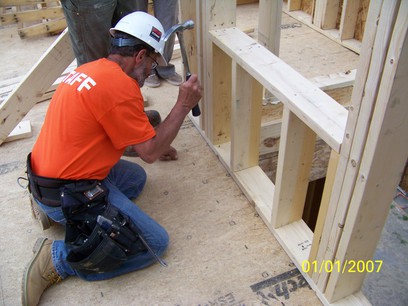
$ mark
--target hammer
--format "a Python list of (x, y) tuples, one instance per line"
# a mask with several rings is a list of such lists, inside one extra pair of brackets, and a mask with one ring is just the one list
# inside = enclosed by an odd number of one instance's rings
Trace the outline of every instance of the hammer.
[[(165, 43), (166, 43), (170, 36), (175, 33), (177, 34), (181, 53), (185, 71), (186, 73), (186, 81), (190, 78), (191, 74), (189, 66), (188, 61), (187, 55), (185, 47), (183, 35), (183, 31), (187, 29), (193, 29), (194, 27), (194, 21), (190, 20), (188, 20), (182, 24), (177, 24), (168, 29), (165, 34), (163, 39)], [(192, 114), (196, 117), (200, 115), (201, 113), (200, 109), (198, 105), (196, 105), (192, 110)]]

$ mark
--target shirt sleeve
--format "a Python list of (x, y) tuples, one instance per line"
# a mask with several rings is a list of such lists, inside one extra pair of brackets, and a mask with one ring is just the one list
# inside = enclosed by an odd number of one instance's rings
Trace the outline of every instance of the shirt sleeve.
[(154, 129), (150, 123), (142, 105), (133, 100), (134, 101), (125, 101), (117, 105), (101, 117), (99, 121), (105, 130), (113, 145), (117, 149), (122, 149), (129, 145), (132, 145), (144, 142), (154, 137), (156, 133)]

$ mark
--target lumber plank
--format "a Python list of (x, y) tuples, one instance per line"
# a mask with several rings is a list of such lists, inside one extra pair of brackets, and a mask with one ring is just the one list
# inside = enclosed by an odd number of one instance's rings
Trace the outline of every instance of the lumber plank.
[(339, 7), (339, 0), (316, 0), (315, 8), (315, 12), (313, 18), (313, 24), (319, 28), (324, 29), (322, 30), (332, 29), (336, 28), (336, 24)]
[(17, 6), (28, 5), (32, 5), (44, 3), (57, 2), (54, 0), (0, 0), (0, 5), (1, 7), (10, 6)]
[[(277, 56), (279, 56), (280, 42), (281, 23), (282, 15), (282, 1), (271, 1), (261, 0), (259, 3), (258, 31), (258, 42), (261, 44)], [(269, 99), (274, 98), (272, 94), (264, 89), (264, 95), (265, 99)]]
[(299, 266), (303, 261), (308, 259), (313, 238), (313, 233), (303, 220), (299, 220), (286, 225), (279, 228), (275, 228), (274, 231), (276, 233), (276, 237), (282, 246), (291, 258), (295, 264), (296, 262), (301, 270)]
[[(229, 141), (230, 132), (228, 131), (224, 134), (222, 129), (221, 139), (218, 138), (217, 129), (213, 123), (220, 123), (213, 116), (217, 115), (216, 109), (212, 108), (218, 103), (220, 98), (223, 100), (227, 98), (222, 96), (218, 97), (213, 94), (213, 84), (216, 78), (222, 77), (213, 71), (213, 67), (223, 62), (214, 63), (213, 54), (213, 48), (210, 42), (208, 30), (213, 29), (234, 26), (236, 21), (236, 1), (232, 0), (219, 1), (213, 0), (208, 0), (204, 1), (198, 1), (199, 5), (202, 38), (200, 36), (200, 45), (199, 56), (204, 64), (202, 66), (202, 79), (201, 81), (206, 93), (202, 99), (202, 114), (204, 117), (203, 127), (206, 134), (212, 142), (216, 141)], [(230, 113), (228, 110), (226, 114), (228, 122), (230, 121)], [(231, 76), (224, 79), (231, 85)], [(229, 69), (224, 71), (217, 71), (223, 74), (228, 73)], [(229, 99), (229, 108), (231, 103)]]
[(356, 1), (344, 0), (343, 3), (343, 8), (341, 17), (340, 28), (340, 39), (342, 40), (354, 38), (355, 31), (357, 18), (358, 14), (358, 10), (360, 5), (360, 1)]
[(362, 45), (361, 41), (353, 38), (349, 39), (340, 39), (340, 31), (337, 29), (323, 29), (319, 27), (312, 23), (312, 17), (308, 14), (300, 10), (290, 11), (284, 5), (284, 12), (293, 18), (301, 22), (322, 34), (331, 39), (337, 43), (359, 54), (362, 49)]
[(36, 102), (38, 98), (42, 96), (50, 86), (55, 81), (74, 59), (74, 55), (72, 50), (70, 38), (66, 29), (39, 60), (35, 66), (31, 69), (19, 85), (0, 106), (0, 144), (3, 143), (9, 134), (24, 117)]
[(232, 92), (232, 108), (231, 112), (232, 116), (231, 121), (232, 126), (231, 135), (231, 168), (235, 171), (241, 170), (258, 165), (259, 155), (260, 131), (262, 109), (263, 87), (244, 70), (240, 66), (235, 64), (232, 73), (233, 77)]
[(214, 144), (218, 144), (231, 141), (231, 114), (232, 92), (232, 61), (221, 49), (214, 45), (212, 49), (213, 58), (212, 65), (213, 65), (212, 70), (213, 74), (212, 83), (212, 93), (211, 104), (209, 106), (206, 119), (212, 119), (207, 127), (211, 133), (207, 133)]
[[(349, 119), (347, 125), (343, 147), (340, 153), (340, 158), (333, 191), (323, 232), (321, 243), (317, 258), (319, 262), (326, 260), (333, 260), (339, 243), (353, 190), (357, 179), (358, 170), (363, 153), (369, 126), (371, 121), (379, 84), (391, 33), (390, 24), (394, 23), (396, 4), (390, 1), (371, 3), (368, 23), (369, 26), (364, 38), (364, 52), (357, 71), (355, 87), (353, 91)], [(319, 288), (324, 291), (328, 280), (329, 274), (324, 271), (320, 274), (316, 273), (312, 277), (317, 283)]]
[(291, 111), (304, 120), (306, 124), (328, 144), (335, 150), (339, 151), (343, 140), (344, 130), (347, 118), (347, 110), (292, 68), (265, 48), (259, 44), (236, 28), (228, 28), (210, 31), (210, 35), (211, 40), (253, 76), (259, 82), (268, 90), (285, 104)]
[(236, 4), (239, 5), (254, 3), (258, 2), (260, 0), (236, 0)]
[(277, 119), (270, 121), (261, 124), (260, 138), (260, 142), (259, 155), (264, 155), (270, 153), (279, 151), (279, 147), (282, 119)]
[[(308, 260), (312, 262), (316, 259), (317, 253), (320, 246), (320, 243), (325, 221), (327, 214), (330, 198), (333, 190), (335, 177), (339, 159), (339, 154), (331, 150), (331, 154), (327, 171), (323, 193), (319, 210), (318, 217), (314, 231), (313, 241)], [(308, 271), (309, 276), (312, 276), (312, 270)]]
[[(317, 77), (310, 79), (313, 83), (328, 94), (339, 103), (343, 105), (349, 105), (351, 98), (351, 91), (355, 81), (356, 69), (351, 71), (338, 73)], [(278, 151), (279, 147), (281, 124), (281, 117), (269, 121), (261, 123), (260, 141), (260, 147), (259, 151), (260, 155), (264, 155)]]
[(26, 38), (48, 33), (59, 33), (63, 31), (67, 26), (65, 18), (59, 18), (61, 19), (48, 20), (50, 21), (43, 22), (30, 26), (18, 29), (18, 33), (21, 38)]
[[(200, 51), (200, 46), (202, 43), (200, 39), (202, 35), (201, 34), (197, 27), (200, 27), (200, 15), (198, 11), (199, 5), (196, 0), (187, 0), (183, 1), (179, 1), (179, 7), (180, 11), (181, 21), (192, 20), (196, 23), (192, 30), (186, 31), (183, 32), (185, 48), (186, 47), (189, 66), (192, 74), (197, 74), (200, 80), (202, 80), (202, 68), (200, 64), (198, 59)], [(176, 41), (173, 51), (172, 59), (180, 58), (181, 56), (180, 44)], [(201, 125), (203, 125), (204, 119), (204, 115), (203, 113), (198, 119)], [(185, 78), (186, 72), (184, 70), (184, 64), (183, 66), (183, 73)], [(200, 100), (199, 105), (201, 111), (202, 108), (202, 104)]]
[(302, 1), (300, 0), (290, 0), (286, 1), (288, 2), (288, 7), (289, 11), (298, 10), (302, 9), (301, 8), (301, 5)]
[[(68, 74), (77, 67), (76, 60), (74, 60), (55, 81), (45, 92), (42, 96), (37, 98), (35, 102), (36, 103), (42, 102), (50, 99), (58, 86), (64, 78)], [(0, 82), (0, 106), (5, 100), (19, 84), (24, 77), (18, 77), (10, 79)]]
[(226, 142), (221, 144), (215, 145), (208, 139), (203, 130), (199, 129), (196, 121), (192, 122), (197, 126), (198, 130), (213, 151), (218, 157), (220, 161), (240, 188), (249, 201), (254, 204), (257, 211), (265, 223), (270, 229), (272, 232), (271, 221), (272, 202), (274, 195), (275, 186), (262, 169), (258, 166), (251, 167), (240, 171), (232, 171), (230, 166), (231, 162), (230, 158), (231, 156), (231, 142)]
[(309, 181), (309, 175), (311, 168), (316, 139), (316, 134), (300, 119), (285, 106), (283, 113), (281, 137), (279, 148), (278, 164), (277, 168), (275, 192), (273, 201), (272, 220), (272, 227), (278, 228), (296, 221), (301, 220)]
[(343, 72), (311, 78), (311, 81), (322, 90), (325, 91), (333, 89), (343, 88), (345, 87), (352, 86), (354, 85), (357, 69), (352, 69), (354, 70)]
[(254, 166), (237, 172), (233, 172), (232, 176), (237, 183), (243, 191), (246, 197), (254, 204), (257, 211), (267, 226), (271, 227), (271, 215), (273, 196), (274, 198), (275, 187), (271, 180), (267, 176), (262, 169), (258, 166)]
[(48, 8), (44, 8), (36, 10), (30, 10), (11, 13), (1, 14), (0, 17), (0, 25), (6, 25), (20, 22), (39, 21), (49, 19), (53, 19), (64, 18), (62, 7), (50, 7)]
[(280, 32), (282, 13), (282, 1), (272, 1), (260, 0), (259, 5), (258, 35), (258, 42), (264, 46), (273, 53), (277, 56), (279, 55), (280, 41)]
[(23, 120), (16, 126), (8, 136), (4, 142), (8, 142), (17, 140), (19, 139), (28, 138), (32, 136), (32, 130), (30, 120)]
[[(406, 72), (408, 68), (408, 2), (401, 0), (399, 7), (391, 40), (385, 62), (375, 108), (370, 126), (360, 167), (344, 228), (336, 255), (337, 259), (344, 263), (348, 260), (360, 260), (365, 263), (373, 257), (378, 242), (390, 208), (386, 203), (391, 203), (397, 187), (408, 156), (408, 104), (404, 102), (408, 94), (408, 76)], [(329, 300), (333, 302), (360, 289), (366, 273), (339, 273), (335, 270), (331, 275), (325, 292)]]

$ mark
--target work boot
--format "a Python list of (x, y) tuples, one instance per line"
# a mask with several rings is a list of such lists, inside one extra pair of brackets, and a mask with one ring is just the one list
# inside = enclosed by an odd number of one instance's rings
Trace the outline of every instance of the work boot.
[(51, 249), (52, 241), (46, 238), (39, 238), (36, 242), (33, 250), (35, 253), (33, 258), (27, 266), (23, 277), (22, 290), (22, 306), (34, 306), (38, 304), (44, 291), (52, 285), (60, 282), (62, 279), (56, 271), (52, 261)]
[[(154, 127), (155, 127), (161, 123), (161, 117), (159, 112), (155, 110), (146, 110), (145, 112), (149, 120), (150, 124)], [(136, 157), (139, 155), (134, 151), (133, 146), (127, 146), (123, 154), (123, 156), (130, 157)]]
[(30, 197), (30, 201), (31, 211), (33, 216), (39, 223), (43, 231), (51, 227), (55, 222), (48, 217), (48, 216), (41, 208), (35, 200), (31, 194), (28, 196)]

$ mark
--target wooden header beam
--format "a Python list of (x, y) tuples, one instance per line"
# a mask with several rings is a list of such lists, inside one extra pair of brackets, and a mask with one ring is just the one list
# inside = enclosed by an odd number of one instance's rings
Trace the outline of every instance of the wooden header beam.
[(250, 37), (236, 28), (227, 28), (223, 29), (210, 31), (210, 39), (230, 57), (247, 71), (269, 91), (281, 101), (294, 113), (300, 118), (333, 149), (339, 152), (343, 138), (347, 119), (347, 110), (292, 68)]

